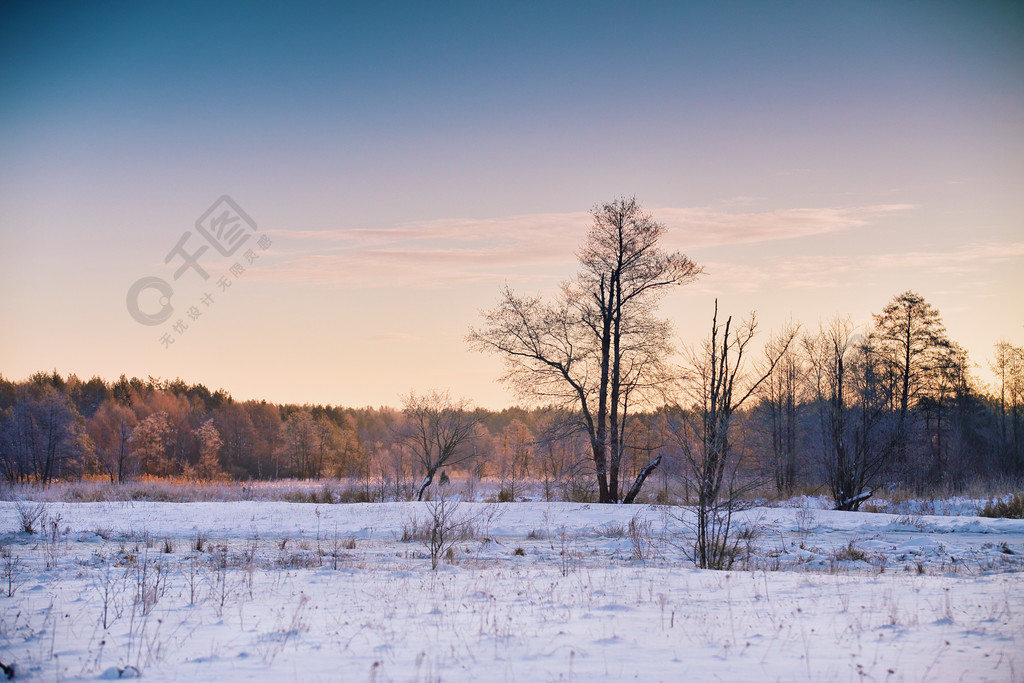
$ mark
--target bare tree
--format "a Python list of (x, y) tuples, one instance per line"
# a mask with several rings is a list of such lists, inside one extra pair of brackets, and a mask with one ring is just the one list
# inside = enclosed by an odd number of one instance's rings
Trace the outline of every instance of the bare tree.
[(315, 420), (310, 410), (304, 408), (293, 412), (281, 423), (280, 453), (298, 478), (307, 479), (319, 478), (316, 470), (320, 448), (320, 437)]
[(500, 436), (497, 463), (501, 480), (501, 495), (511, 501), (515, 500), (517, 489), (517, 483), (527, 479), (533, 455), (534, 438), (528, 427), (520, 419), (513, 419), (505, 428)]
[(670, 353), (669, 326), (653, 316), (659, 299), (670, 287), (691, 282), (702, 269), (682, 253), (665, 253), (659, 245), (666, 228), (642, 210), (635, 198), (621, 198), (592, 209), (593, 223), (579, 257), (581, 269), (575, 280), (565, 283), (552, 301), (518, 295), (506, 287), (496, 308), (486, 313), (484, 329), (471, 331), (468, 339), (475, 349), (499, 353), (507, 361), (505, 378), (523, 397), (575, 410), (590, 440), (600, 502), (613, 503), (619, 500), (623, 435), (630, 405), (642, 404), (645, 391), (659, 384), (662, 360)]
[(440, 491), (435, 499), (426, 504), (429, 517), (426, 521), (423, 533), (423, 542), (429, 552), (431, 560), (431, 569), (435, 572), (443, 556), (453, 558), (456, 544), (469, 536), (472, 531), (472, 520), (460, 511), (460, 503), (448, 496), (444, 490), (446, 486), (441, 486)]
[(271, 477), (277, 479), (280, 475), (280, 444), (282, 436), (282, 420), (279, 407), (265, 402), (250, 401), (245, 403), (246, 409), (252, 425), (254, 437), (253, 451), (256, 473), (259, 478)]
[(262, 441), (258, 440), (252, 419), (249, 414), (249, 405), (232, 401), (220, 407), (213, 414), (217, 429), (223, 440), (221, 455), (226, 466), (236, 476), (244, 472), (250, 476), (258, 475), (260, 471), (257, 448), (264, 445)]
[(1001, 446), (1008, 469), (1024, 474), (1024, 448), (1022, 448), (1022, 423), (1021, 416), (1024, 405), (1024, 347), (1016, 346), (1002, 339), (995, 346), (995, 359), (989, 363), (998, 380), (999, 430)]
[(785, 349), (781, 354), (775, 371), (763, 384), (760, 392), (761, 400), (760, 409), (766, 413), (770, 443), (771, 464), (777, 493), (791, 494), (796, 481), (799, 425), (799, 408), (806, 372), (805, 361), (792, 341), (800, 327), (791, 323), (768, 342), (766, 351), (770, 355), (778, 355), (779, 349)]
[(940, 482), (954, 473), (952, 465), (956, 464), (954, 482), (961, 480), (970, 465), (967, 454), (971, 449), (967, 442), (974, 441), (966, 432), (971, 431), (969, 414), (974, 398), (969, 361), (966, 350), (951, 340), (937, 356), (935, 370), (928, 375), (925, 393), (920, 399), (916, 410), (924, 420), (924, 441), (930, 454), (930, 465), (926, 468), (917, 468), (919, 481)]
[(855, 511), (870, 495), (869, 487), (873, 479), (881, 470), (892, 453), (899, 431), (893, 432), (887, 422), (892, 413), (888, 409), (890, 397), (880, 375), (881, 361), (869, 338), (855, 336), (852, 324), (847, 320), (836, 319), (816, 335), (803, 338), (810, 365), (820, 424), (825, 470), (836, 509)]
[(577, 417), (564, 409), (555, 408), (545, 410), (539, 423), (534, 445), (535, 456), (544, 490), (545, 501), (556, 500), (556, 492), (563, 501), (576, 501), (589, 498), (593, 485), (587, 472), (589, 442), (579, 429)]
[(106, 400), (101, 404), (96, 412), (88, 421), (87, 430), (92, 441), (101, 466), (106, 470), (112, 483), (124, 483), (129, 473), (132, 431), (137, 423), (135, 415), (129, 408), (112, 400)]
[(694, 552), (694, 563), (701, 568), (725, 569), (730, 566), (735, 549), (732, 518), (741, 494), (750, 488), (736, 479), (738, 460), (735, 456), (731, 436), (734, 415), (772, 374), (787, 351), (796, 332), (769, 347), (762, 365), (752, 375), (745, 369), (745, 360), (757, 328), (754, 314), (733, 330), (731, 316), (721, 326), (718, 322), (718, 304), (716, 299), (711, 332), (701, 347), (690, 351), (689, 407), (680, 407), (681, 420), (676, 435), (697, 491)]
[(6, 475), (12, 482), (33, 480), (44, 485), (65, 474), (69, 463), (77, 461), (79, 475), (83, 469), (85, 456), (91, 453), (92, 444), (86, 433), (85, 422), (67, 395), (52, 385), (36, 382), (19, 388), (15, 404), (7, 411), (5, 449), (8, 453), (4, 458)]
[(459, 448), (472, 437), (477, 418), (468, 410), (471, 402), (466, 399), (453, 400), (446, 392), (433, 391), (427, 394), (418, 395), (413, 391), (403, 399), (403, 409), (406, 419), (402, 438), (415, 452), (425, 472), (424, 478), (417, 492), (417, 500), (422, 500), (426, 490), (433, 481), (435, 475), (440, 468), (458, 463), (469, 456)]
[(320, 442), (320, 461), (323, 473), (337, 477), (358, 476), (364, 472), (366, 467), (366, 454), (354, 429), (345, 419), (335, 420), (325, 415), (317, 418), (317, 425)]

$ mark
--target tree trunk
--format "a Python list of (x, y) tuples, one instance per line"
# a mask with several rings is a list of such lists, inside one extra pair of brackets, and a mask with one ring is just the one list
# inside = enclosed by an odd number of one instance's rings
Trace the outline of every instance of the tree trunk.
[(427, 471), (427, 473), (417, 492), (417, 501), (422, 501), (425, 491), (433, 481), (433, 477), (436, 470), (432, 469)]
[(608, 496), (607, 459), (605, 449), (605, 444), (601, 441), (600, 438), (592, 440), (591, 444), (592, 448), (599, 493), (599, 503), (604, 503), (608, 502)]
[(634, 483), (627, 494), (623, 499), (622, 504), (632, 504), (639, 493), (647, 477), (656, 470), (663, 458), (660, 454), (656, 459), (643, 468), (637, 477)]

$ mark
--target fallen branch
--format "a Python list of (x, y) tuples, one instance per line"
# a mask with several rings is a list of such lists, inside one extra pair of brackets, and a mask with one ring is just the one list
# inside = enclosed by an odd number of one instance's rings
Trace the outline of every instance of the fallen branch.
[(855, 511), (861, 504), (872, 496), (872, 491), (865, 491), (865, 492), (839, 502), (836, 505), (834, 509), (844, 511)]

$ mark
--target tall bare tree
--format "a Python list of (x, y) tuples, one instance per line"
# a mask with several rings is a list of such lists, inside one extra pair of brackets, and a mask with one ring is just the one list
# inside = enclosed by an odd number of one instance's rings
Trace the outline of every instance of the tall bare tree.
[(702, 269), (682, 253), (666, 253), (659, 244), (667, 228), (641, 209), (635, 198), (622, 198), (595, 207), (591, 213), (593, 222), (579, 256), (581, 269), (576, 278), (564, 284), (554, 300), (520, 296), (506, 286), (498, 306), (485, 314), (485, 327), (471, 330), (468, 340), (475, 349), (499, 353), (506, 361), (505, 379), (526, 398), (575, 410), (590, 440), (600, 502), (619, 502), (623, 434), (630, 404), (643, 404), (644, 392), (659, 385), (663, 360), (670, 350), (668, 325), (654, 317), (658, 301), (671, 287), (693, 281)]
[(502, 492), (511, 500), (515, 500), (518, 482), (525, 480), (529, 475), (530, 466), (533, 459), (534, 437), (527, 426), (520, 420), (514, 417), (501, 433), (497, 458), (497, 463), (502, 484)]
[(88, 421), (87, 427), (88, 433), (93, 442), (96, 454), (101, 467), (106, 470), (112, 483), (123, 483), (129, 474), (132, 432), (137, 423), (134, 413), (128, 408), (115, 401), (108, 399), (102, 403), (97, 411)]
[(317, 459), (319, 454), (320, 440), (315, 420), (309, 409), (304, 408), (291, 413), (281, 424), (281, 434), (280, 453), (296, 477), (304, 479), (311, 479), (318, 478), (317, 465)]
[(718, 324), (718, 303), (716, 299), (710, 334), (702, 346), (689, 352), (688, 405), (680, 405), (682, 420), (676, 435), (697, 492), (694, 555), (695, 564), (700, 568), (727, 569), (733, 555), (732, 516), (744, 487), (735, 477), (739, 463), (734, 454), (732, 439), (734, 415), (772, 374), (787, 351), (796, 333), (795, 328), (768, 347), (762, 366), (751, 373), (746, 366), (749, 349), (758, 328), (754, 314), (733, 329), (731, 316), (722, 324)]
[(282, 437), (282, 419), (279, 407), (265, 402), (247, 401), (245, 406), (253, 427), (254, 437), (253, 451), (257, 476), (261, 478), (278, 478), (281, 474), (280, 444)]
[(818, 334), (804, 338), (818, 410), (826, 476), (836, 509), (854, 511), (870, 496), (869, 486), (893, 453), (901, 428), (890, 424), (892, 414), (888, 407), (891, 399), (888, 383), (882, 380), (883, 362), (871, 341), (855, 334), (852, 324), (847, 320), (836, 319), (819, 330)]
[(257, 449), (265, 444), (257, 438), (254, 426), (249, 413), (249, 405), (237, 402), (230, 402), (215, 410), (213, 415), (217, 429), (223, 440), (221, 455), (226, 467), (235, 477), (244, 472), (250, 475), (259, 473)]
[(426, 490), (431, 484), (438, 470), (448, 465), (454, 465), (471, 456), (471, 451), (463, 452), (461, 446), (469, 440), (473, 433), (478, 418), (469, 410), (470, 402), (466, 399), (453, 400), (447, 393), (435, 391), (418, 396), (414, 391), (403, 399), (403, 410), (406, 420), (402, 434), (403, 439), (415, 452), (425, 472), (424, 478), (417, 492), (417, 500), (422, 500)]
[(1022, 448), (1022, 432), (1024, 432), (1021, 416), (1024, 405), (1024, 347), (1016, 346), (1005, 340), (995, 343), (995, 358), (989, 364), (998, 381), (999, 427), (1001, 445), (1007, 466), (1018, 473), (1024, 473), (1024, 448)]
[(19, 388), (17, 402), (10, 408), (6, 420), (5, 461), (6, 476), (13, 481), (33, 481), (46, 485), (52, 480), (66, 474), (70, 463), (78, 461), (80, 474), (85, 456), (91, 451), (91, 441), (87, 438), (84, 421), (67, 395), (51, 384), (34, 382)]
[(785, 349), (781, 355), (776, 370), (762, 385), (760, 409), (767, 414), (768, 430), (770, 441), (771, 464), (777, 492), (788, 495), (792, 492), (796, 480), (799, 433), (800, 429), (799, 407), (806, 373), (806, 363), (798, 348), (792, 341), (800, 326), (790, 323), (783, 331), (769, 340), (766, 350), (769, 355), (776, 355), (780, 349)]

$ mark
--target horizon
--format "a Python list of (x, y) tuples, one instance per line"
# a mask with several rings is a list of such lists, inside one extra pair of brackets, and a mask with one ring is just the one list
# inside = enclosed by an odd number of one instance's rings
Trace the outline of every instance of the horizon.
[[(496, 302), (503, 282), (523, 293), (549, 292), (574, 274), (591, 206), (632, 195), (666, 228), (665, 249), (682, 251), (706, 268), (706, 275), (666, 297), (659, 314), (674, 323), (678, 346), (698, 344), (709, 329), (714, 298), (735, 319), (757, 310), (764, 341), (790, 319), (811, 329), (837, 315), (865, 326), (894, 296), (912, 289), (939, 310), (950, 339), (965, 346), (979, 381), (992, 382), (987, 365), (997, 341), (1024, 344), (1024, 11), (1018, 3), (902, 3), (894, 6), (800, 2), (785, 5), (525, 4), (512, 8), (466, 5), (345, 8), (315, 5), (247, 9), (245, 4), (65, 7), (57, 16), (31, 5), (0, 9), (0, 241), (1, 376), (18, 382), (39, 371), (114, 381), (119, 375), (172, 378), (226, 390), (237, 400), (358, 407), (396, 406), (408, 391), (446, 390), (488, 410), (527, 405), (498, 383), (502, 360), (470, 351), (463, 338)], [(144, 277), (157, 277), (174, 286), (175, 315), (156, 325), (140, 324), (125, 307), (130, 288)], [(203, 241), (196, 223), (226, 195), (251, 223), (240, 250)], [(174, 251), (179, 242), (211, 277), (206, 280)], [(139, 300), (150, 313), (156, 300), (149, 291)], [(215, 232), (217, 211), (203, 225)]]

